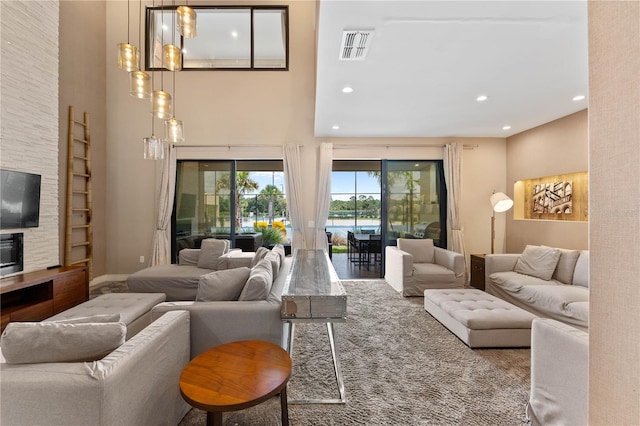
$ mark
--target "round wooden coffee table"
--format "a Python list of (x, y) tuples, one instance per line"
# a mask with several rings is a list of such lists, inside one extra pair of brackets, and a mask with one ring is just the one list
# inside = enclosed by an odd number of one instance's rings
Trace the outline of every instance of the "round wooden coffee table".
[(259, 404), (280, 393), (281, 403), (282, 425), (288, 425), (288, 415), (286, 386), (291, 373), (291, 359), (288, 353), (279, 346), (269, 342), (251, 340), (228, 343), (209, 350), (195, 357), (184, 369), (180, 378), (180, 387), (183, 398), (194, 407), (207, 411), (207, 425), (222, 425), (222, 413), (244, 409)]

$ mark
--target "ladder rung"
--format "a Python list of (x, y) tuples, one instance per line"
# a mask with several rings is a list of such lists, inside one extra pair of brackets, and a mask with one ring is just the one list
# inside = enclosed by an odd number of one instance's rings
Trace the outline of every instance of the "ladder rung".
[(89, 228), (90, 225), (72, 225), (71, 228), (75, 229), (88, 228)]
[(71, 191), (75, 194), (88, 194), (88, 191)]
[(89, 174), (77, 173), (73, 173), (73, 176), (81, 177), (85, 177), (87, 178), (91, 176)]
[(72, 247), (76, 247), (87, 246), (89, 245), (89, 242), (82, 242), (78, 243), (74, 243), (73, 242)]
[(82, 126), (86, 126), (86, 123), (77, 121), (74, 120), (74, 123)]
[(90, 261), (90, 259), (84, 259), (80, 260), (74, 261), (69, 265), (73, 265), (82, 263), (86, 263)]
[(88, 160), (88, 158), (83, 156), (74, 155), (74, 158), (78, 159), (87, 160)]
[(87, 208), (72, 208), (72, 211), (83, 211), (87, 212), (90, 210)]
[(89, 142), (83, 139), (74, 138), (74, 141), (78, 142), (85, 143), (85, 144)]

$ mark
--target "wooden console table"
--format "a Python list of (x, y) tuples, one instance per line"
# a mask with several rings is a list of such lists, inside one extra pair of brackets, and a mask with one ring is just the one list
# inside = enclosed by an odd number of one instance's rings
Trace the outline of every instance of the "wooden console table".
[(3, 330), (10, 321), (40, 321), (88, 300), (89, 292), (86, 267), (59, 267), (54, 269), (32, 272), (0, 279), (1, 311), (1, 329)]
[(470, 254), (470, 261), (471, 271), (470, 286), (485, 291), (485, 254)]
[(325, 404), (330, 403), (346, 403), (345, 389), (343, 377), (337, 355), (333, 322), (344, 322), (346, 318), (347, 295), (332, 265), (326, 250), (313, 249), (309, 250), (297, 249), (294, 253), (291, 268), (287, 277), (282, 297), (281, 312), (281, 318), (288, 323), (287, 351), (292, 356), (293, 342), (296, 322), (326, 323), (336, 379), (339, 395), (339, 399), (326, 399), (292, 400), (290, 404), (313, 403)]

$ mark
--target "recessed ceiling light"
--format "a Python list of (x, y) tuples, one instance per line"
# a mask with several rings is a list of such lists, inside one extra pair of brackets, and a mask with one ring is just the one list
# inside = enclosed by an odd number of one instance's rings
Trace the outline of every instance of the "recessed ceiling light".
[(340, 127), (337, 125), (333, 125), (332, 128), (334, 130), (338, 130)]
[(165, 24), (163, 24), (162, 27), (163, 30), (168, 30), (168, 26)]
[(585, 96), (583, 95), (578, 95), (573, 97), (573, 101), (579, 101), (585, 99)]
[(342, 90), (343, 93), (349, 93), (353, 92), (353, 88), (348, 86), (345, 86)]
[(507, 125), (506, 125), (502, 127), (503, 130), (507, 130), (511, 129), (511, 126)]
[(182, 51), (183, 54), (186, 54), (187, 52), (187, 50), (183, 48)]
[(234, 38), (238, 38), (238, 32), (236, 31), (232, 31), (231, 34), (232, 37)]
[(482, 102), (487, 100), (488, 98), (489, 97), (485, 95), (481, 95), (476, 98), (476, 99), (478, 102)]

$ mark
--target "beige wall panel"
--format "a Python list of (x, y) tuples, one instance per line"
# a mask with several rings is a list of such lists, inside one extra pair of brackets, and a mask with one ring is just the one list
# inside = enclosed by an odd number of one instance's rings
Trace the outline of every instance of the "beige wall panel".
[[(584, 110), (513, 136), (507, 139), (507, 195), (514, 198), (514, 185), (517, 181), (546, 176), (551, 176), (584, 171), (588, 169), (588, 132), (587, 111)], [(582, 223), (549, 221), (515, 220), (518, 209), (512, 209), (506, 213), (506, 252), (521, 252), (527, 244), (542, 244), (550, 246), (574, 249), (587, 249), (589, 245), (588, 240), (588, 223)]]
[(591, 248), (589, 386), (589, 423), (593, 425), (640, 425), (640, 334), (637, 329), (640, 322), (640, 29), (640, 2), (589, 2), (590, 107), (589, 112), (590, 140), (590, 242)]
[[(240, 71), (185, 71), (176, 74), (176, 93), (175, 115), (185, 122), (186, 144), (203, 146), (198, 151), (199, 158), (237, 158), (237, 150), (227, 151), (205, 147), (212, 144), (231, 145), (250, 144), (251, 158), (274, 158), (273, 147), (262, 149), (254, 145), (281, 145), (286, 142), (305, 145), (302, 152), (304, 187), (315, 188), (316, 150), (317, 143), (313, 137), (315, 62), (314, 42), (315, 32), (315, 3), (309, 1), (289, 2), (290, 42), (290, 71), (264, 71), (260, 72)], [(115, 63), (115, 45), (126, 37), (126, 2), (107, 2), (107, 57), (107, 61), (108, 123), (107, 175), (110, 187), (107, 196), (109, 233), (107, 267), (109, 273), (131, 273), (147, 265), (139, 263), (139, 256), (149, 259), (155, 223), (156, 187), (160, 172), (159, 163), (142, 159), (142, 138), (151, 135), (151, 125), (148, 101), (136, 100), (128, 94), (128, 73), (118, 69)], [(305, 217), (312, 218), (316, 201), (311, 190), (304, 203)], [(171, 74), (166, 72), (164, 78), (164, 87), (173, 92)], [(132, 14), (132, 32), (137, 34), (137, 9)], [(155, 133), (162, 136), (160, 120), (156, 120)], [(160, 87), (160, 73), (156, 73), (156, 88)], [(276, 149), (277, 158), (282, 158), (281, 149)], [(185, 158), (182, 148), (178, 155)], [(288, 2), (273, 2), (280, 5)], [(222, 4), (242, 4), (235, 2)]]
[[(106, 217), (106, 198), (107, 190), (106, 167), (106, 85), (107, 54), (105, 42), (106, 34), (106, 1), (72, 1), (60, 1), (60, 33), (59, 126), (59, 163), (60, 247), (61, 264), (64, 262), (67, 157), (68, 113), (69, 105), (74, 105), (76, 120), (82, 121), (83, 113), (87, 111), (90, 115), (91, 141), (92, 194), (93, 212), (92, 220), (93, 230), (93, 276), (97, 277), (106, 273), (106, 242), (107, 238)], [(115, 58), (115, 51), (110, 55)]]

